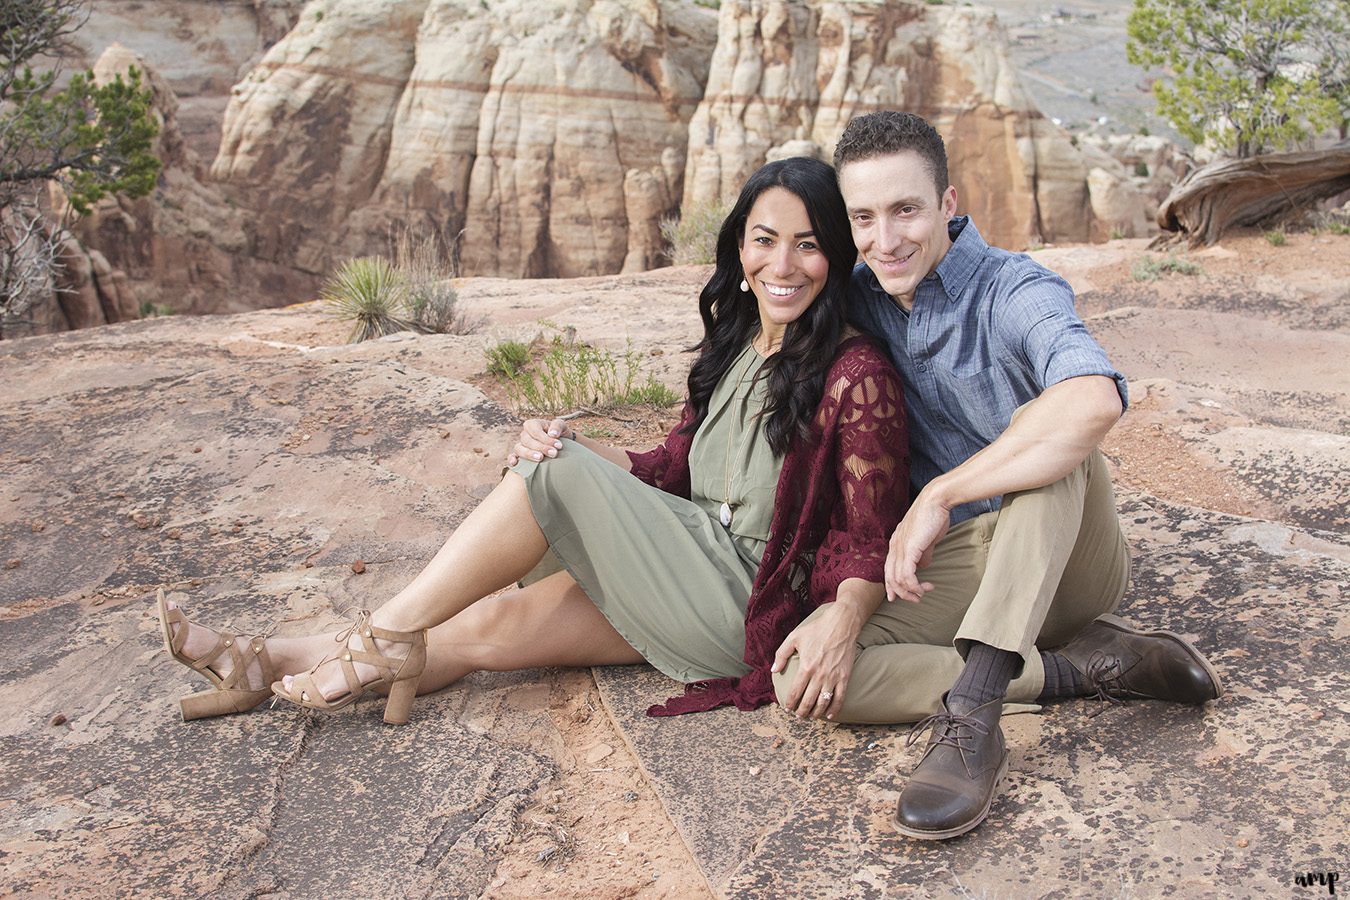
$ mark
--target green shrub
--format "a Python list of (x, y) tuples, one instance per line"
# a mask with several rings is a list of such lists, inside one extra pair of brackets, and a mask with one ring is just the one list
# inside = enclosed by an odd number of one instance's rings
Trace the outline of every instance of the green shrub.
[(1149, 177), (1150, 171), (1147, 163), (1141, 160), (1135, 164), (1134, 171), (1134, 176), (1146, 178)]
[(1282, 228), (1265, 231), (1264, 236), (1268, 243), (1272, 246), (1278, 247), (1286, 245), (1287, 241), (1287, 236), (1284, 230)]
[(504, 340), (485, 351), (488, 363), (488, 372), (503, 379), (512, 380), (524, 371), (530, 360), (530, 350), (526, 344), (512, 340)]
[(330, 313), (340, 320), (354, 322), (348, 341), (354, 343), (416, 328), (408, 304), (407, 279), (384, 257), (363, 257), (346, 261), (323, 288), (322, 295)]
[(680, 398), (649, 374), (644, 382), (637, 383), (641, 356), (632, 350), (620, 355), (611, 351), (565, 340), (556, 335), (535, 358), (520, 342), (504, 341), (488, 351), (489, 370), (504, 383), (512, 403), (519, 413), (550, 415), (580, 409), (596, 412), (628, 405), (669, 406)]
[(480, 322), (469, 318), (457, 311), (457, 292), (450, 280), (456, 275), (442, 250), (440, 241), (433, 235), (416, 237), (410, 228), (404, 227), (393, 240), (394, 267), (407, 282), (407, 303), (410, 317), (420, 331), (445, 334), (470, 334), (477, 330)]
[(139, 314), (141, 319), (150, 318), (171, 316), (176, 314), (176, 310), (166, 304), (157, 304), (148, 300), (141, 303), (139, 309)]
[(1164, 274), (1171, 272), (1187, 275), (1194, 275), (1203, 274), (1200, 266), (1187, 260), (1181, 259), (1172, 254), (1162, 258), (1144, 258), (1137, 261), (1132, 268), (1132, 276), (1135, 281), (1156, 281)]
[(715, 263), (717, 235), (727, 212), (718, 205), (712, 204), (701, 204), (684, 211), (678, 219), (665, 219), (661, 222), (660, 231), (673, 265), (704, 265)]

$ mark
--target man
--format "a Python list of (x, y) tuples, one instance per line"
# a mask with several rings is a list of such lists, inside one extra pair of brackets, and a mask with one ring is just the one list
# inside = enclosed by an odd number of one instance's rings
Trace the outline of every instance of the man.
[[(785, 707), (811, 703), (797, 694), (805, 684), (832, 698), (837, 721), (909, 721), (929, 715), (930, 743), (901, 796), (894, 824), (907, 837), (942, 840), (967, 832), (985, 819), (1008, 761), (999, 721), (1004, 705), (1089, 695), (1202, 703), (1222, 694), (1218, 674), (1195, 648), (1171, 632), (1139, 632), (1113, 615), (1129, 579), (1129, 552), (1119, 526), (1106, 464), (1097, 446), (1127, 406), (1126, 384), (1077, 317), (1069, 284), (1027, 257), (987, 246), (968, 217), (958, 217), (942, 139), (925, 120), (889, 110), (853, 119), (837, 145), (834, 160), (862, 264), (854, 271), (853, 312), (860, 325), (884, 340), (905, 381), (914, 501), (892, 537), (886, 568), (886, 598), (857, 630), (852, 666), (827, 667), (793, 635), (780, 653), (776, 684)], [(821, 607), (799, 630), (804, 634), (843, 613)]]

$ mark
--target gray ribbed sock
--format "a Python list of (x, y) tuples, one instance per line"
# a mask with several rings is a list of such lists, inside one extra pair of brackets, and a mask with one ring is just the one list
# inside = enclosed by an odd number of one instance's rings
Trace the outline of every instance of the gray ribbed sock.
[(994, 700), (1003, 698), (1021, 660), (1020, 654), (973, 641), (967, 654), (965, 666), (948, 694), (947, 706), (952, 713), (965, 713)]
[(1050, 700), (1086, 696), (1094, 693), (1084, 675), (1063, 656), (1057, 653), (1042, 651), (1040, 654), (1044, 669), (1044, 686), (1036, 702), (1043, 703)]

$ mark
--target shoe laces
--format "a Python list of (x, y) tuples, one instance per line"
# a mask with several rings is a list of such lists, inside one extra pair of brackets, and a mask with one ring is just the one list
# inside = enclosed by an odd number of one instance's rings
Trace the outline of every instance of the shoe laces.
[[(1129, 692), (1123, 681), (1129, 670), (1122, 668), (1119, 656), (1098, 650), (1091, 655), (1086, 666), (1084, 674), (1090, 686), (1097, 690), (1092, 698), (1113, 705), (1125, 704)], [(1089, 713), (1089, 717), (1094, 717), (1108, 707), (1100, 707)]]
[[(368, 609), (362, 608), (358, 610), (358, 617), (352, 624), (334, 636), (334, 641), (344, 649), (348, 648), (348, 643), (352, 635), (357, 633), (367, 622), (372, 612)], [(306, 674), (314, 675), (319, 668), (328, 663), (338, 660), (342, 654), (342, 650), (335, 650), (332, 654), (325, 655), (310, 668)], [(275, 708), (281, 697), (278, 695), (273, 697), (270, 708)], [(341, 615), (346, 615), (350, 608), (341, 611)]]
[(934, 744), (954, 747), (963, 754), (974, 749), (965, 743), (975, 740), (976, 734), (961, 731), (962, 725), (981, 736), (989, 735), (991, 728), (980, 720), (971, 716), (943, 711), (929, 716), (914, 725), (906, 739), (906, 747), (912, 746), (930, 726), (933, 730), (932, 740)]

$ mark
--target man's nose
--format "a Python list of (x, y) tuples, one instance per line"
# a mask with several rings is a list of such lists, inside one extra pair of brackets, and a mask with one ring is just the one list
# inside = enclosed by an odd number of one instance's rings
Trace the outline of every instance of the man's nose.
[(885, 216), (878, 219), (876, 235), (877, 239), (877, 249), (884, 254), (888, 255), (898, 249), (903, 239), (900, 226)]

